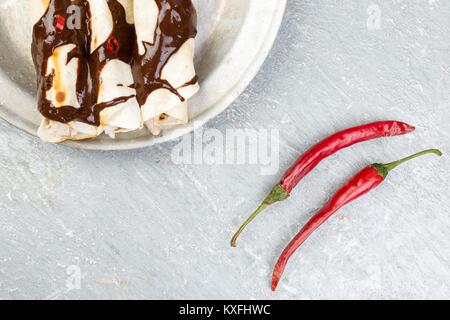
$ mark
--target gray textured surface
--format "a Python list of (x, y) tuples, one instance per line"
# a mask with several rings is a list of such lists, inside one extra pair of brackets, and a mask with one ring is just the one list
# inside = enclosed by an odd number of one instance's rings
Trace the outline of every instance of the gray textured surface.
[[(339, 185), (362, 166), (375, 161), (395, 159), (423, 148), (438, 147), (450, 153), (450, 41), (450, 2), (445, 0), (379, 1), (289, 0), (287, 14), (274, 49), (258, 76), (232, 107), (207, 125), (222, 131), (232, 128), (280, 128), (281, 168), (286, 168), (296, 156), (313, 142), (341, 128), (376, 119), (397, 118), (416, 124), (419, 130), (412, 135), (367, 143), (341, 153), (325, 162), (300, 185), (290, 200), (273, 208), (258, 219), (243, 236), (238, 249), (231, 249), (228, 244), (231, 233), (264, 196), (279, 176), (261, 176), (258, 166), (173, 165), (170, 156), (174, 142), (143, 150), (126, 152), (92, 152), (47, 145), (1, 121), (0, 128), (0, 298), (381, 298), (450, 298), (449, 157), (420, 159), (397, 170), (381, 188), (341, 211), (318, 231), (292, 259), (278, 293), (272, 294), (269, 288), (271, 269), (281, 249), (296, 231)], [(79, 267), (82, 273), (81, 288), (68, 291), (66, 284), (68, 266)], [(377, 3), (382, 12), (380, 29), (367, 28), (367, 7)]]

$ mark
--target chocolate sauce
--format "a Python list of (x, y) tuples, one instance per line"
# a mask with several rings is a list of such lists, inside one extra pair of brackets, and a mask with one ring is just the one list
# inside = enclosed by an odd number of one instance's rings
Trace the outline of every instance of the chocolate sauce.
[(196, 27), (197, 23), (196, 11), (191, 0), (156, 0), (159, 10), (157, 27), (155, 31), (154, 43), (143, 42), (145, 52), (141, 57), (136, 47), (133, 56), (133, 74), (136, 86), (137, 98), (139, 105), (143, 106), (151, 92), (161, 88), (167, 89), (178, 96), (182, 102), (186, 100), (178, 93), (177, 89), (172, 87), (168, 81), (161, 79), (163, 69), (173, 54), (177, 52), (182, 45), (190, 38), (195, 38), (197, 31)]
[[(183, 97), (168, 82), (161, 79), (161, 71), (172, 55), (190, 38), (194, 38), (196, 34), (196, 12), (190, 0), (155, 0), (159, 8), (158, 26), (155, 32), (155, 44), (144, 43), (145, 53), (142, 57), (138, 53), (134, 26), (126, 22), (125, 10), (117, 0), (107, 0), (113, 19), (113, 30), (108, 39), (91, 54), (90, 50), (92, 31), (90, 23), (91, 15), (88, 0), (50, 0), (49, 6), (44, 15), (35, 25), (33, 29), (32, 55), (37, 74), (38, 100), (38, 108), (42, 115), (48, 119), (64, 123), (76, 120), (96, 126), (100, 125), (100, 112), (104, 109), (125, 102), (135, 96), (120, 97), (106, 103), (97, 103), (100, 84), (100, 73), (107, 62), (113, 59), (118, 59), (132, 66), (134, 85), (130, 86), (136, 89), (136, 97), (140, 105), (144, 104), (149, 94), (159, 88), (166, 88), (177, 95), (183, 101)], [(78, 61), (78, 70), (76, 88), (76, 92), (80, 108), (69, 106), (55, 107), (46, 97), (46, 93), (53, 86), (54, 70), (50, 75), (46, 75), (48, 61), (57, 47), (73, 43), (76, 47), (68, 54), (67, 63), (76, 57)], [(62, 28), (54, 25), (55, 17), (63, 16), (67, 19), (66, 8), (71, 5), (79, 6), (82, 18), (81, 28), (75, 29)], [(56, 93), (57, 100), (64, 100), (64, 93)], [(197, 76), (185, 85), (196, 84)]]

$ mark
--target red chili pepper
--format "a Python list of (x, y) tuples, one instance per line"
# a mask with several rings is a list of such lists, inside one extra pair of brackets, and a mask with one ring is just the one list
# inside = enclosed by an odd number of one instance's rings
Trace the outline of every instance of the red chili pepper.
[(108, 41), (107, 44), (107, 50), (112, 53), (116, 54), (118, 51), (120, 46), (118, 40), (113, 36), (111, 36)]
[(231, 246), (235, 247), (237, 239), (249, 223), (255, 219), (264, 209), (277, 202), (285, 200), (290, 196), (290, 193), (301, 180), (309, 173), (324, 159), (343, 149), (358, 143), (383, 137), (387, 137), (407, 134), (415, 130), (415, 127), (405, 123), (397, 121), (382, 121), (367, 124), (347, 129), (339, 132), (323, 140), (314, 146), (301, 156), (285, 174), (280, 183), (276, 185), (255, 212), (245, 221), (232, 238), (231, 242)]
[(272, 281), (272, 290), (275, 291), (287, 263), (289, 259), (293, 254), (308, 238), (312, 233), (338, 210), (347, 204), (374, 189), (382, 183), (390, 172), (400, 165), (414, 158), (428, 154), (435, 154), (441, 157), (442, 153), (438, 150), (434, 149), (429, 149), (400, 160), (387, 164), (373, 164), (363, 169), (346, 184), (342, 187), (337, 192), (332, 198), (318, 213), (314, 215), (294, 238), (286, 247), (279, 258), (273, 272)]
[(56, 19), (55, 26), (56, 30), (59, 32), (63, 30), (64, 30), (65, 24), (65, 17), (61, 15), (56, 15), (55, 18)]

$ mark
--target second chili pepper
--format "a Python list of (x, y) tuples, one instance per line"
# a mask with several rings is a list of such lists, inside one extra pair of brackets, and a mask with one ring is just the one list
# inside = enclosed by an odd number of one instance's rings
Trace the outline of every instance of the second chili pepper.
[(341, 131), (323, 140), (315, 145), (300, 157), (286, 173), (279, 184), (277, 184), (259, 207), (243, 224), (234, 235), (231, 241), (231, 246), (235, 247), (237, 239), (249, 223), (265, 209), (274, 203), (285, 200), (289, 197), (290, 193), (301, 180), (309, 173), (324, 159), (340, 150), (361, 142), (383, 137), (402, 135), (409, 133), (415, 130), (414, 126), (398, 121), (380, 121), (351, 128)]
[(382, 183), (390, 172), (400, 165), (414, 158), (428, 154), (435, 154), (441, 157), (442, 153), (436, 149), (429, 149), (400, 160), (387, 164), (373, 164), (363, 169), (338, 191), (331, 199), (317, 214), (313, 216), (301, 230), (287, 246), (281, 254), (273, 272), (272, 281), (272, 290), (275, 290), (281, 278), (282, 274), (289, 259), (293, 254), (308, 238), (313, 232), (337, 211), (345, 205), (374, 189)]

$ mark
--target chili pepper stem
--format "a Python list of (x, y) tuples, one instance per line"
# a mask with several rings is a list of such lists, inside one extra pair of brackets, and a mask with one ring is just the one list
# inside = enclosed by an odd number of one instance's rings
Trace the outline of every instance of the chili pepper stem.
[(244, 230), (247, 226), (249, 224), (264, 210), (269, 206), (263, 202), (252, 214), (240, 227), (236, 232), (233, 237), (231, 241), (231, 245), (232, 247), (236, 247), (237, 245), (237, 240), (240, 235)]
[(240, 227), (236, 232), (233, 237), (231, 241), (231, 246), (236, 248), (237, 244), (237, 240), (240, 235), (249, 224), (263, 211), (267, 208), (274, 203), (285, 200), (289, 197), (289, 193), (283, 188), (278, 183), (272, 190), (262, 203), (252, 214)]
[(429, 154), (434, 154), (438, 156), (442, 156), (442, 152), (440, 150), (436, 149), (429, 149), (423, 151), (393, 162), (385, 164), (374, 164), (373, 166), (378, 170), (380, 175), (384, 178), (386, 178), (389, 173), (394, 169), (403, 164), (413, 159)]

